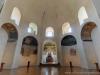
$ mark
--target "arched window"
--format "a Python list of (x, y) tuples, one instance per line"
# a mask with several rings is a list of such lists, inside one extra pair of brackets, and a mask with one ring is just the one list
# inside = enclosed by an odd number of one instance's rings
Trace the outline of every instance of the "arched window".
[(72, 35), (68, 35), (66, 36), (62, 39), (61, 44), (63, 46), (70, 46), (78, 44), (77, 43), (76, 38)]
[(28, 33), (35, 33), (33, 34), (37, 35), (37, 25), (34, 23), (30, 23), (28, 29)]
[(54, 37), (54, 29), (51, 27), (47, 27), (46, 30), (46, 34), (45, 32), (46, 37)]
[(20, 10), (16, 7), (14, 7), (11, 15), (11, 20), (14, 20), (15, 22), (15, 24), (19, 25), (21, 17), (21, 15)]
[(62, 34), (64, 34), (72, 32), (72, 30), (70, 26), (70, 23), (66, 22), (68, 23), (64, 23), (62, 27)]
[(78, 14), (78, 18), (81, 26), (84, 22), (84, 20), (88, 19), (88, 16), (86, 10), (84, 6), (82, 6), (79, 10)]

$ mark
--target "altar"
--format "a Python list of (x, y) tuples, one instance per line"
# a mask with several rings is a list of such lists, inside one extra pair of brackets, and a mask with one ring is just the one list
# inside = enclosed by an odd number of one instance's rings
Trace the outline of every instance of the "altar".
[(57, 47), (55, 43), (53, 42), (46, 42), (43, 47), (42, 55), (42, 59), (41, 63), (44, 64), (58, 64), (57, 53)]

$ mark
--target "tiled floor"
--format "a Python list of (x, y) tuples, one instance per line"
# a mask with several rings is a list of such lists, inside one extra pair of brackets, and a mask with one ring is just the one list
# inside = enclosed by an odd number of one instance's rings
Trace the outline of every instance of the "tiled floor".
[(71, 70), (67, 67), (68, 68), (64, 67), (59, 67), (61, 68), (55, 67), (33, 67), (29, 68), (29, 70), (28, 72), (26, 68), (21, 68), (13, 70), (2, 70), (4, 71), (0, 72), (0, 75), (100, 75), (100, 73), (95, 71), (91, 71), (85, 70), (78, 68), (74, 68), (74, 71), (72, 72), (69, 71)]

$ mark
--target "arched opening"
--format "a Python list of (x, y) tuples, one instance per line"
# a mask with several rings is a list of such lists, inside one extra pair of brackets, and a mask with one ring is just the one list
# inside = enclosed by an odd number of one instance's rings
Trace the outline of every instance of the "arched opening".
[(42, 55), (42, 59), (41, 63), (44, 64), (58, 64), (57, 53), (57, 46), (55, 42), (50, 40), (46, 40), (43, 45)]
[(38, 31), (37, 25), (34, 23), (30, 23), (28, 29), (28, 33), (34, 33), (34, 35), (37, 35)]
[(72, 32), (72, 30), (70, 26), (70, 23), (66, 22), (68, 23), (64, 23), (62, 26), (62, 33), (64, 36), (64, 34)]
[[(18, 37), (18, 33), (16, 28), (13, 24), (9, 23), (6, 23), (2, 25), (1, 28), (5, 30), (7, 35), (9, 36), (5, 37), (6, 38), (8, 39), (1, 39), (3, 40), (7, 40), (6, 44), (5, 45), (5, 49), (3, 54), (2, 61), (3, 62), (5, 63), (5, 68), (11, 68), (13, 62), (13, 58), (15, 53), (16, 46)], [(8, 59), (9, 59), (9, 60), (8, 61)]]
[(76, 45), (77, 44), (76, 39), (75, 37), (71, 35), (68, 35), (66, 36), (62, 39), (61, 44), (63, 46), (69, 46)]
[(95, 69), (95, 67), (94, 63), (98, 62), (97, 61), (96, 57), (95, 50), (93, 42), (92, 35), (91, 36), (93, 29), (97, 28), (96, 27), (96, 24), (93, 22), (88, 22), (86, 23), (85, 23), (81, 31), (81, 38), (83, 42), (83, 47), (85, 51), (88, 63), (89, 68), (91, 69)]
[(11, 20), (14, 20), (16, 25), (19, 25), (21, 18), (21, 14), (20, 10), (16, 7), (14, 7), (11, 15)]
[(35, 65), (36, 65), (37, 61), (37, 57), (38, 47), (38, 42), (36, 38), (32, 36), (26, 36), (23, 40), (21, 50), (21, 57), (20, 62), (21, 60), (20, 66), (26, 66), (27, 62), (30, 61), (32, 66)]
[(54, 31), (53, 27), (47, 27), (46, 29), (45, 36), (48, 37), (54, 37)]
[(83, 6), (79, 9), (78, 16), (78, 17), (80, 25), (82, 25), (84, 22), (84, 20), (88, 19), (88, 15), (84, 6)]
[(61, 44), (62, 48), (63, 62), (64, 67), (65, 66), (69, 66), (69, 62), (71, 61), (74, 67), (75, 66), (80, 66), (80, 61), (77, 49), (79, 49), (77, 47), (77, 43), (76, 38), (72, 35), (66, 35), (66, 36), (62, 38)]

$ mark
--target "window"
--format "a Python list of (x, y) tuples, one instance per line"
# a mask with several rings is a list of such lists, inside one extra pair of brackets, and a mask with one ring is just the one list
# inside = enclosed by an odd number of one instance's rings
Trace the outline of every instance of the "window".
[(16, 25), (19, 25), (21, 17), (21, 15), (20, 10), (16, 7), (14, 7), (14, 8), (11, 15), (11, 20), (14, 20)]
[(52, 27), (48, 27), (47, 29), (46, 27), (46, 35), (45, 33), (46, 37), (54, 37), (54, 29)]
[(88, 16), (86, 10), (84, 6), (82, 6), (79, 10), (78, 14), (78, 18), (81, 26), (84, 22), (84, 20), (88, 19)]
[(29, 34), (30, 32), (31, 34), (32, 30), (29, 26), (28, 31)]
[(72, 30), (70, 26), (70, 23), (66, 22), (68, 23), (64, 23), (62, 27), (62, 34), (64, 34), (72, 32)]
[(35, 33), (33, 34), (37, 35), (37, 25), (34, 23), (30, 23), (28, 29), (28, 33)]

